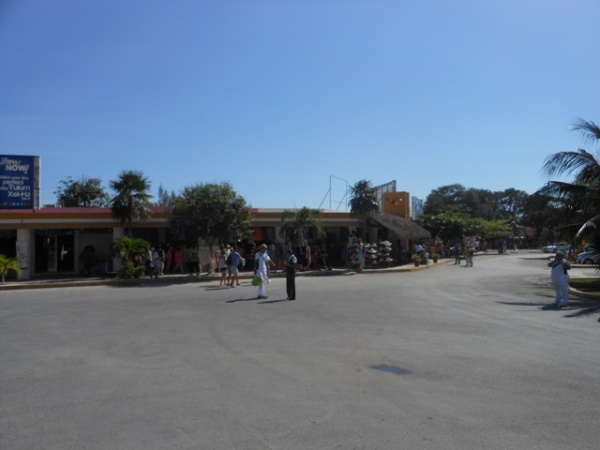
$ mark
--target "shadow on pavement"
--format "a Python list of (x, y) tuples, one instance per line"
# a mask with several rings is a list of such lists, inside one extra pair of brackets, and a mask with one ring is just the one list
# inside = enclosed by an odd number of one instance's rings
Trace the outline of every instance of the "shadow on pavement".
[(239, 302), (250, 301), (257, 300), (257, 298), (255, 297), (251, 298), (244, 298), (229, 300), (228, 300), (224, 303), (235, 303)]
[[(595, 314), (600, 314), (600, 304), (597, 300), (581, 299), (570, 299), (568, 306), (560, 308), (558, 308), (552, 303), (541, 305), (535, 302), (514, 302), (498, 301), (497, 303), (506, 305), (517, 306), (528, 306), (537, 307), (543, 311), (550, 311), (569, 312), (563, 316), (569, 318), (588, 316)], [(552, 298), (554, 296), (546, 296)], [(600, 323), (600, 318), (598, 320)]]
[(257, 304), (272, 304), (282, 302), (286, 302), (290, 301), (286, 298), (282, 298), (284, 299), (271, 300), (267, 301), (257, 302)]

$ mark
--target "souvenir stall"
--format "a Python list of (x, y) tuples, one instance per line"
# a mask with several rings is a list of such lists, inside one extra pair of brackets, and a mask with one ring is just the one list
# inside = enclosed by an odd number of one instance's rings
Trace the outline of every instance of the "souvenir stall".
[[(392, 265), (394, 261), (392, 254), (392, 243), (386, 240), (379, 243), (368, 243), (364, 244), (365, 266), (367, 268), (384, 267), (388, 267)], [(350, 256), (349, 261), (351, 267), (359, 267), (358, 248), (358, 242), (350, 245), (347, 251)]]

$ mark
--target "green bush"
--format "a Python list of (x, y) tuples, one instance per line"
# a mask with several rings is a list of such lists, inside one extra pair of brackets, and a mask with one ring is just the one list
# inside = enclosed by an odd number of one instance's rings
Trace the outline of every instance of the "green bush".
[(113, 244), (113, 252), (120, 257), (122, 262), (122, 267), (118, 273), (118, 277), (126, 279), (139, 278), (145, 274), (146, 270), (144, 259), (151, 247), (149, 243), (142, 239), (125, 236)]
[(136, 266), (132, 264), (129, 264), (122, 267), (118, 274), (119, 278), (126, 279), (136, 279), (142, 277), (146, 272), (146, 266), (142, 264)]

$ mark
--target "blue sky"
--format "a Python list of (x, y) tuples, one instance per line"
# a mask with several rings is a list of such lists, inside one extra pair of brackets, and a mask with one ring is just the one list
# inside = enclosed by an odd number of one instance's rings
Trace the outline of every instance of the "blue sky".
[(39, 155), (42, 161), (42, 204), (53, 203), (60, 179), (87, 177), (101, 177), (105, 186), (124, 169), (141, 170), (151, 181), (154, 195), (160, 185), (172, 192), (197, 183), (228, 182), (253, 206), (269, 208), (318, 207), (346, 210), (345, 187), (365, 178), (377, 186), (396, 179), (398, 189), (424, 199), (433, 189), (453, 183), (495, 191), (514, 188), (533, 193), (549, 180), (540, 170), (549, 154), (591, 147), (570, 126), (581, 118), (600, 123), (598, 79), (599, 72), (600, 4), (597, 0), (395, 0), (0, 0), (0, 154)]

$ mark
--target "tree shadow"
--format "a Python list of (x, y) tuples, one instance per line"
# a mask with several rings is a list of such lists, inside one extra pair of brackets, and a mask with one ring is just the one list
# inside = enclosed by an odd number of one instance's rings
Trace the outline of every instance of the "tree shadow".
[[(576, 317), (580, 317), (589, 316), (595, 314), (600, 314), (600, 303), (591, 301), (584, 305), (580, 308), (574, 312), (564, 316), (571, 318)], [(597, 321), (600, 322), (600, 317)]]
[[(572, 318), (588, 316), (595, 314), (600, 314), (600, 303), (596, 300), (581, 298), (575, 299), (571, 298), (567, 307), (558, 308), (552, 303), (541, 305), (536, 302), (507, 302), (499, 301), (496, 303), (517, 306), (530, 306), (537, 307), (543, 311), (557, 311), (565, 313), (564, 317), (568, 318)], [(543, 297), (554, 298), (554, 296), (540, 295)], [(600, 322), (600, 317), (597, 321)]]

